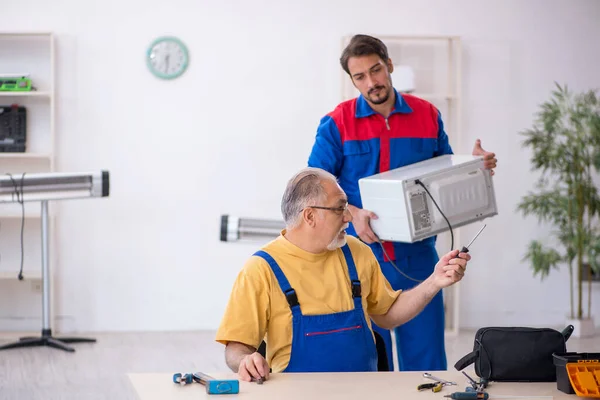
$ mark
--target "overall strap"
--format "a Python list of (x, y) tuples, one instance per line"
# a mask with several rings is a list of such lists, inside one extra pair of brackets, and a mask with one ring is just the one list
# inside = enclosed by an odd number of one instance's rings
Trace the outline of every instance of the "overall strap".
[(355, 306), (355, 309), (362, 308), (361, 287), (361, 283), (359, 279), (354, 261), (348, 244), (347, 244), (342, 247), (343, 254), (344, 254), (347, 265), (352, 287), (352, 293)]
[(281, 289), (286, 297), (293, 314), (301, 314), (300, 308), (296, 292), (290, 285), (289, 282), (281, 269), (275, 260), (267, 253), (264, 251), (260, 250), (253, 254), (256, 256), (261, 257), (267, 261), (275, 276), (278, 282)]

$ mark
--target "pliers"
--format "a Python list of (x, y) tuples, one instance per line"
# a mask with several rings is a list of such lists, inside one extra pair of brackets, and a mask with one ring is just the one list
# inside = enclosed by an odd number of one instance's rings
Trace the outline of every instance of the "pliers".
[(436, 392), (436, 393), (441, 391), (444, 385), (444, 383), (440, 382), (435, 382), (433, 383), (426, 383), (418, 385), (417, 390), (420, 391), (430, 389), (434, 392)]

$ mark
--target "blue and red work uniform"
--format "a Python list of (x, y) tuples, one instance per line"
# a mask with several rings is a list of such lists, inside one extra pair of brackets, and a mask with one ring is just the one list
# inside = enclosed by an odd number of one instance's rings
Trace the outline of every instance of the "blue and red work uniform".
[[(446, 154), (452, 153), (439, 111), (431, 103), (411, 95), (401, 95), (396, 91), (396, 101), (393, 110), (387, 119), (372, 109), (363, 96), (343, 102), (321, 120), (308, 162), (309, 166), (324, 169), (336, 176), (351, 205), (362, 208), (358, 179)], [(417, 317), (395, 329), (399, 367), (400, 371), (446, 370), (447, 366), (444, 341), (445, 322), (442, 292), (440, 291)], [(387, 255), (404, 273), (416, 280), (424, 280), (431, 274), (439, 258), (435, 246), (436, 237), (431, 237), (415, 243), (385, 242), (383, 246)], [(401, 275), (388, 260), (379, 243), (372, 243), (371, 247), (380, 264), (384, 275), (395, 290), (401, 289), (405, 290), (413, 287), (418, 283)], [(386, 345), (389, 366), (393, 366), (391, 333), (374, 325), (374, 329), (381, 334)], [(359, 237), (351, 223), (347, 233)]]

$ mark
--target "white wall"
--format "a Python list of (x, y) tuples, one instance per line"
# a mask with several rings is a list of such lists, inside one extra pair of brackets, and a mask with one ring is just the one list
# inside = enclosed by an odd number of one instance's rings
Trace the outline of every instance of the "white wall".
[[(287, 178), (306, 163), (319, 119), (337, 104), (340, 94), (340, 68), (338, 62), (341, 36), (361, 32), (376, 34), (451, 34), (463, 37), (463, 142), (455, 152), (469, 152), (476, 137), (498, 154), (499, 164), (495, 181), (501, 215), (488, 221), (488, 227), (473, 248), (473, 262), (461, 289), (461, 325), (475, 328), (489, 324), (562, 324), (568, 307), (566, 271), (554, 274), (542, 284), (521, 261), (527, 241), (547, 235), (533, 220), (524, 220), (514, 213), (515, 205), (532, 184), (527, 152), (521, 149), (517, 132), (530, 126), (537, 105), (547, 98), (555, 80), (579, 90), (600, 86), (598, 43), (600, 3), (596, 1), (360, 1), (350, 0), (289, 2), (260, 0), (211, 2), (197, 0), (84, 2), (72, 0), (51, 1), (22, 0), (3, 5), (3, 30), (49, 30), (57, 34), (58, 75), (57, 142), (59, 170), (67, 171), (110, 170), (112, 195), (106, 199), (54, 203), (60, 212), (57, 233), (59, 263), (54, 266), (56, 328), (67, 331), (174, 330), (216, 328), (236, 274), (256, 246), (218, 242), (220, 214), (279, 219), (279, 200)], [(175, 34), (188, 44), (192, 56), (189, 70), (178, 80), (167, 82), (156, 80), (146, 68), (144, 57), (147, 46), (156, 36)], [(0, 304), (0, 317), (17, 318), (15, 304)], [(469, 237), (479, 226), (464, 228), (464, 237)], [(31, 329), (38, 329), (39, 321), (31, 318)], [(37, 302), (29, 314), (39, 315)], [(14, 302), (26, 302), (21, 293)]]

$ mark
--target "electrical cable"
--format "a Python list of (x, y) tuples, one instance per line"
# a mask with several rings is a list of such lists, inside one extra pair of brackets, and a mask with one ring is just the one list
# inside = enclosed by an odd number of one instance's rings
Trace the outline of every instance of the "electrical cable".
[(379, 240), (378, 242), (380, 245), (385, 255), (394, 268), (402, 275), (406, 278), (413, 281), (420, 283), (424, 281), (423, 280), (419, 280), (411, 277), (402, 271), (396, 265), (391, 259), (385, 250), (384, 245), (383, 247), (383, 242)]
[(427, 193), (431, 199), (434, 204), (437, 208), (447, 223), (450, 231), (451, 239), (451, 243), (450, 250), (451, 252), (454, 248), (454, 239), (453, 230), (451, 225), (449, 221), (445, 215), (442, 211), (437, 203), (424, 184), (418, 179), (414, 181), (416, 182), (415, 183), (423, 187), (423, 188)]
[[(423, 187), (423, 188), (429, 196), (447, 223), (450, 231), (451, 238), (451, 242), (450, 251), (452, 251), (454, 247), (454, 237), (452, 227), (448, 220), (431, 194), (425, 186), (421, 181), (417, 179), (415, 183)], [(378, 240), (383, 252), (389, 261), (396, 270), (407, 279), (420, 283), (424, 280), (419, 280), (411, 277), (402, 271), (396, 265), (391, 259), (385, 250), (384, 246), (382, 241)]]
[(26, 173), (23, 173), (21, 177), (21, 185), (20, 194), (19, 191), (18, 185), (11, 173), (6, 173), (10, 178), (15, 190), (13, 195), (16, 195), (17, 202), (21, 204), (22, 211), (21, 220), (21, 228), (20, 237), (21, 255), (20, 270), (18, 276), (18, 280), (23, 280), (24, 250), (24, 224), (25, 220), (24, 199), (24, 178)]

